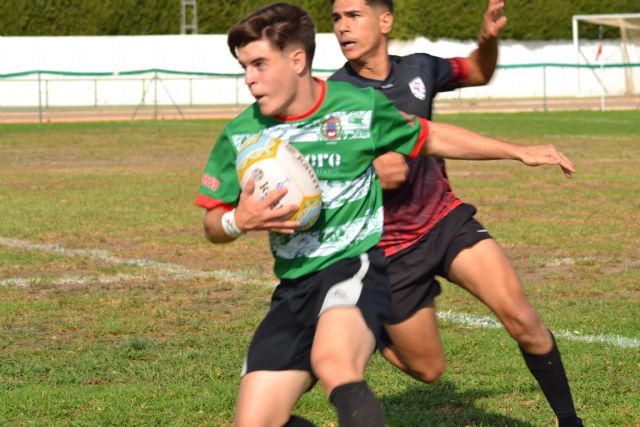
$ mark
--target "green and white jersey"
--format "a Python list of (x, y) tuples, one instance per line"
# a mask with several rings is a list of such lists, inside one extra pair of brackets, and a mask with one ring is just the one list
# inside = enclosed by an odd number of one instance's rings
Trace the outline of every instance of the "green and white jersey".
[(196, 204), (209, 209), (220, 206), (231, 208), (237, 204), (241, 190), (236, 171), (235, 163), (239, 147), (249, 138), (259, 134), (267, 134), (291, 143), (306, 157), (318, 176), (322, 192), (322, 212), (319, 219), (310, 229), (290, 235), (270, 233), (270, 246), (275, 259), (275, 274), (280, 278), (293, 279), (318, 271), (339, 260), (360, 255), (378, 243), (382, 232), (383, 217), (381, 188), (371, 162), (381, 154), (392, 150), (414, 158), (427, 138), (427, 127), (415, 118), (402, 115), (385, 96), (372, 89), (359, 89), (347, 83), (318, 81), (322, 87), (322, 93), (316, 105), (306, 114), (293, 117), (267, 117), (262, 115), (255, 103), (225, 126), (212, 151), (202, 179)]

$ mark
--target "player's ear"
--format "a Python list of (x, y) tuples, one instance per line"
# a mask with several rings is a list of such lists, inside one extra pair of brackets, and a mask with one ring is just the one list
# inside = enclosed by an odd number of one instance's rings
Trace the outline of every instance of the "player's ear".
[(291, 51), (290, 56), (291, 61), (295, 72), (299, 74), (303, 72), (306, 66), (306, 53), (303, 48), (296, 48)]
[(382, 34), (387, 35), (391, 32), (393, 24), (393, 15), (392, 13), (388, 11), (384, 11), (380, 16), (380, 27)]

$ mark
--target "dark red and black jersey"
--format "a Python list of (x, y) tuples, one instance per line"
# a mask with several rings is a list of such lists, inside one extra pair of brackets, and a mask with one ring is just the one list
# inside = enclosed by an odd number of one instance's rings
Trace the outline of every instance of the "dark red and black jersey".
[[(407, 180), (399, 189), (384, 192), (384, 232), (379, 246), (390, 256), (412, 245), (427, 233), (441, 219), (453, 209), (462, 203), (452, 191), (446, 172), (444, 160), (438, 158), (421, 156), (414, 160), (408, 160), (410, 170)], [(390, 56), (391, 72), (385, 81), (367, 79), (358, 75), (348, 63), (330, 77), (331, 80), (348, 82), (358, 87), (373, 87), (387, 96), (403, 112), (430, 119), (432, 114), (432, 102), (438, 92), (449, 91), (460, 87), (467, 76), (467, 61), (463, 58), (453, 58), (447, 59), (421, 53), (404, 56)]]

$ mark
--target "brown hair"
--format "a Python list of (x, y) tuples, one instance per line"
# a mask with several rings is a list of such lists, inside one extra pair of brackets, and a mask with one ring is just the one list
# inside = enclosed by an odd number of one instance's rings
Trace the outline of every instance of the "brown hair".
[(229, 29), (227, 42), (232, 55), (237, 59), (237, 49), (247, 45), (252, 42), (264, 39), (269, 40), (272, 44), (282, 50), (293, 44), (298, 44), (302, 45), (306, 53), (308, 66), (311, 66), (315, 51), (315, 23), (305, 10), (297, 6), (286, 3), (275, 3), (256, 10), (239, 21)]

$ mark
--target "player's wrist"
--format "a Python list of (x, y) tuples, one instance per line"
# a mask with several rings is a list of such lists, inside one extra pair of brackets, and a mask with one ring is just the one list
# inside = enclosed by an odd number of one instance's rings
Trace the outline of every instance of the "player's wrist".
[(243, 234), (243, 232), (236, 222), (235, 215), (236, 210), (234, 208), (233, 210), (226, 212), (222, 215), (221, 223), (223, 230), (228, 236), (233, 238), (237, 238)]
[(495, 42), (498, 40), (498, 36), (494, 35), (482, 28), (478, 35), (477, 40), (478, 45), (481, 46), (488, 43)]

